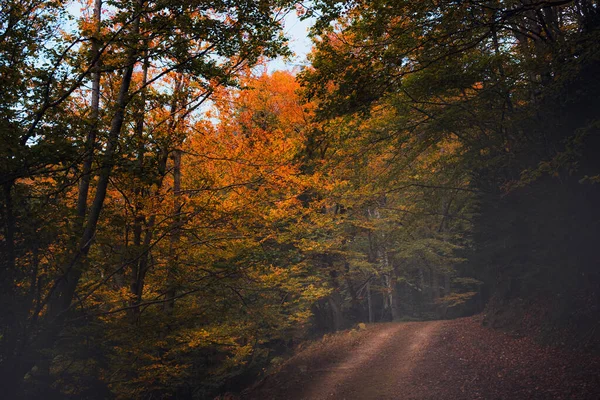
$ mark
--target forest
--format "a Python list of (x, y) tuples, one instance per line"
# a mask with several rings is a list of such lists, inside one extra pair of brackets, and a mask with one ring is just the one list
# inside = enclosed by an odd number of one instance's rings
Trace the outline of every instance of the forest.
[[(594, 0), (145, 0), (0, 0), (0, 388), (5, 399), (210, 399), (227, 392), (240, 393), (306, 341), (354, 327), (388, 322), (444, 320), (479, 315), (484, 328), (525, 335), (547, 345), (573, 348), (591, 357), (600, 355), (600, 71), (600, 1)], [(293, 57), (283, 22), (290, 12), (312, 22), (308, 63), (300, 68), (272, 71), (268, 60)]]

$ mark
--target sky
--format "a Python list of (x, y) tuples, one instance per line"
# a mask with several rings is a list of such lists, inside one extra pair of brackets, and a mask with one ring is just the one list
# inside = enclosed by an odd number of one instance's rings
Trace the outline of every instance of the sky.
[(289, 39), (289, 47), (295, 55), (291, 60), (285, 60), (281, 57), (274, 60), (270, 61), (268, 67), (269, 71), (282, 70), (291, 70), (308, 64), (307, 63), (306, 57), (310, 50), (312, 45), (310, 40), (308, 37), (308, 31), (314, 22), (312, 18), (302, 21), (298, 17), (294, 11), (288, 13), (284, 20), (284, 33)]

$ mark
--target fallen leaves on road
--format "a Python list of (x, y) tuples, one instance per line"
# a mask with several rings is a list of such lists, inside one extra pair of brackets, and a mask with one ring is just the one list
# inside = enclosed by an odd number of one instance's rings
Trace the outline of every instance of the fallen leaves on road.
[(432, 341), (428, 354), (421, 363), (415, 367), (413, 379), (418, 380), (425, 376), (435, 381), (428, 390), (432, 395), (424, 398), (459, 399), (600, 399), (600, 359), (586, 354), (540, 345), (529, 337), (514, 337), (504, 332), (483, 327), (478, 317), (453, 320), (445, 322), (436, 340)]
[[(595, 400), (600, 399), (600, 358), (579, 352), (539, 345), (531, 337), (517, 337), (481, 325), (481, 316), (447, 321), (440, 321), (408, 371), (404, 369), (401, 376), (396, 377), (393, 371), (402, 371), (396, 363), (403, 358), (387, 356), (396, 349), (400, 352), (408, 351), (409, 343), (425, 329), (428, 323), (409, 323), (398, 335), (394, 336), (386, 350), (387, 354), (376, 354), (362, 367), (365, 372), (364, 383), (358, 375), (353, 377), (350, 383), (368, 389), (369, 384), (379, 385), (371, 390), (361, 390), (360, 400), (375, 399), (421, 399), (442, 400), (463, 399), (467, 400), (492, 399), (520, 400), (550, 399), (563, 400), (570, 399)], [(303, 398), (302, 393), (310, 393), (320, 379), (328, 377), (323, 371), (348, 364), (354, 352), (363, 351), (378, 334), (389, 328), (391, 324), (376, 324), (359, 331), (341, 332), (306, 346), (258, 386), (248, 392), (246, 398), (253, 399), (292, 399)], [(374, 370), (392, 371), (384, 383), (374, 381), (366, 376)], [(381, 391), (381, 386), (389, 385), (392, 390)], [(345, 394), (344, 399), (349, 400), (354, 397)], [(372, 397), (365, 397), (365, 393), (373, 393)]]

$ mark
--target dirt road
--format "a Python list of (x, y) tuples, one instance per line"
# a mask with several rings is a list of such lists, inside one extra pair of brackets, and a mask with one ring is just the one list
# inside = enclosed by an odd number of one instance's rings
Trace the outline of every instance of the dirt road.
[(478, 321), (470, 318), (461, 320), (379, 324), (370, 326), (363, 331), (352, 331), (331, 336), (301, 351), (281, 368), (279, 372), (268, 378), (244, 397), (250, 399), (278, 399), (301, 400), (337, 399), (344, 400), (401, 399), (599, 399), (600, 395), (599, 359), (541, 346), (526, 338), (515, 338), (501, 332), (482, 327)]
[(421, 361), (429, 348), (432, 335), (439, 331), (442, 322), (437, 322), (396, 324), (385, 326), (367, 343), (348, 356), (346, 360), (337, 365), (321, 371), (314, 371), (323, 373), (314, 382), (302, 398), (311, 399), (391, 399), (403, 392), (406, 396), (414, 392), (411, 377), (415, 365)]

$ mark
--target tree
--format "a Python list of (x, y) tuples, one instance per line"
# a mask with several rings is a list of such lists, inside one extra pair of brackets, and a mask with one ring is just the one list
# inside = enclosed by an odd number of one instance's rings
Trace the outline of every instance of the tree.
[[(462, 167), (461, 156), (464, 150), (456, 138), (439, 143), (422, 143), (424, 126), (413, 129), (403, 127), (404, 117), (386, 103), (372, 110), (369, 118), (356, 116), (342, 117), (328, 122), (325, 132), (329, 142), (320, 171), (329, 181), (321, 190), (319, 196), (328, 207), (323, 223), (324, 237), (318, 237), (312, 245), (315, 259), (323, 258), (342, 302), (336, 307), (344, 310), (345, 318), (358, 322), (379, 320), (398, 319), (402, 316), (437, 315), (437, 298), (450, 295), (447, 283), (456, 273), (455, 267), (460, 261), (457, 250), (466, 245), (473, 195), (469, 187), (469, 178)], [(323, 314), (332, 308), (323, 306)], [(424, 297), (418, 294), (431, 293)]]
[[(590, 306), (581, 301), (575, 306), (565, 306), (574, 298), (582, 298), (582, 287), (594, 299), (598, 280), (590, 277), (593, 284), (584, 283), (577, 277), (590, 276), (593, 249), (572, 223), (596, 216), (594, 210), (582, 204), (584, 198), (596, 198), (596, 188), (578, 183), (593, 182), (598, 170), (593, 156), (596, 146), (597, 117), (592, 110), (598, 90), (593, 74), (598, 70), (598, 49), (597, 45), (598, 5), (596, 1), (528, 1), (442, 2), (320, 1), (314, 7), (321, 17), (313, 33), (316, 39), (311, 67), (302, 74), (306, 94), (319, 103), (319, 114), (325, 122), (344, 115), (347, 119), (376, 114), (381, 107), (394, 110), (400, 117), (397, 124), (387, 126), (379, 138), (400, 150), (403, 145), (396, 132), (409, 132), (423, 148), (456, 139), (461, 149), (457, 162), (468, 183), (462, 190), (472, 190), (479, 216), (472, 220), (474, 245), (468, 270), (487, 282), (486, 288), (497, 300), (498, 308), (489, 314), (506, 316), (505, 321), (520, 319), (509, 311), (522, 306), (505, 306), (513, 301), (539, 302), (539, 298), (560, 298), (547, 314), (574, 308), (591, 310)], [(542, 232), (579, 237), (568, 245)], [(589, 325), (591, 311), (586, 311), (580, 325)], [(542, 209), (556, 217), (545, 218), (538, 212)], [(449, 196), (441, 196), (446, 204), (453, 204)], [(570, 320), (563, 315), (548, 320)]]
[[(141, 97), (143, 109), (148, 86), (155, 88), (158, 98), (169, 95), (163, 90), (168, 75), (175, 71), (186, 76), (195, 91), (171, 113), (193, 113), (218, 86), (232, 84), (241, 67), (255, 63), (261, 55), (271, 56), (285, 51), (275, 8), (286, 5), (281, 2), (212, 2), (172, 3), (139, 1), (135, 3), (114, 3), (114, 13), (100, 23), (97, 3), (93, 18), (89, 20), (83, 15), (79, 25), (63, 34), (60, 28), (68, 15), (62, 5), (43, 2), (5, 2), (2, 11), (7, 16), (3, 34), (9, 39), (2, 45), (3, 79), (21, 83), (2, 102), (8, 152), (3, 155), (5, 196), (3, 202), (6, 250), (10, 256), (3, 272), (7, 308), (16, 311), (3, 325), (2, 358), (3, 379), (11, 383), (9, 392), (18, 390), (23, 377), (35, 366), (40, 371), (53, 364), (49, 351), (55, 344), (66, 323), (81, 312), (82, 301), (106, 282), (103, 278), (97, 284), (90, 282), (89, 272), (94, 270), (90, 253), (103, 225), (102, 212), (111, 193), (111, 185), (128, 156), (129, 122), (141, 118), (132, 108)], [(144, 148), (158, 138), (150, 134), (144, 137), (143, 126), (137, 133), (137, 154), (143, 159)], [(33, 240), (27, 247), (20, 245), (35, 232), (42, 233), (37, 225), (46, 230), (43, 240)], [(109, 273), (117, 277), (131, 265), (131, 259), (126, 259)], [(59, 216), (65, 222), (49, 230), (49, 219)], [(13, 205), (16, 199), (26, 204), (21, 214), (16, 214)], [(85, 88), (90, 80), (93, 84), (91, 107), (87, 102), (89, 91)], [(135, 82), (139, 65), (146, 76)], [(54, 209), (44, 210), (43, 203), (51, 203)], [(141, 263), (145, 256), (137, 254), (134, 259)], [(94, 196), (86, 208), (88, 192)], [(79, 143), (84, 143), (81, 154), (76, 150)], [(79, 191), (71, 190), (81, 180)], [(160, 158), (158, 175), (163, 175)], [(173, 148), (161, 148), (169, 155)], [(102, 93), (102, 101), (97, 101), (98, 93)]]

